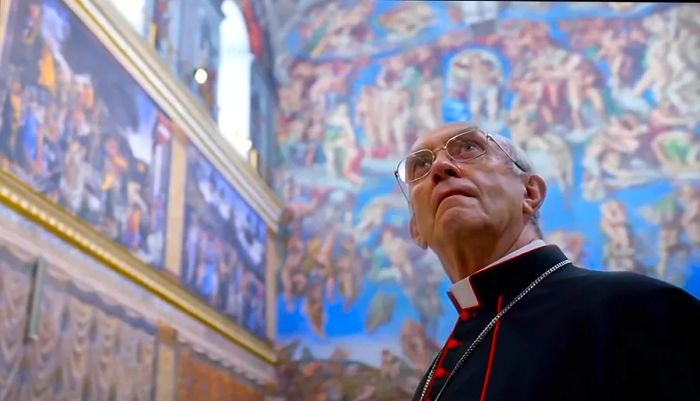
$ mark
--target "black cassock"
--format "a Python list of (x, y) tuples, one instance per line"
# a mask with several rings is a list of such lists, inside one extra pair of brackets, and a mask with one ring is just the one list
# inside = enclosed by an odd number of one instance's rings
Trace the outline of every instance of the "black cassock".
[(476, 301), (466, 307), (451, 295), (460, 316), (433, 369), (432, 379), (426, 386), (427, 372), (412, 399), (418, 401), (425, 390), (424, 400), (434, 401), (441, 390), (438, 401), (600, 400), (693, 400), (700, 401), (700, 301), (681, 289), (660, 281), (634, 273), (593, 271), (567, 264), (547, 276), (502, 316), (459, 368), (455, 369), (458, 360), (491, 319), (537, 278), (566, 257), (557, 246), (547, 245), (530, 251), (476, 273), (467, 280)]

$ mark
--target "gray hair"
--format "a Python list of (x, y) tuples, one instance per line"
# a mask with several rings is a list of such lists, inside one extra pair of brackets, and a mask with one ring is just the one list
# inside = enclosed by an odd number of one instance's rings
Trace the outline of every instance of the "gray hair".
[[(513, 159), (508, 161), (511, 166), (514, 173), (522, 176), (536, 174), (534, 168), (525, 151), (519, 146), (513, 143), (512, 140), (504, 136), (495, 134), (497, 135), (492, 135), (494, 139), (509, 156)], [(530, 223), (535, 229), (536, 233), (540, 239), (544, 238), (542, 231), (539, 224), (540, 214), (539, 210), (537, 210), (530, 219)]]

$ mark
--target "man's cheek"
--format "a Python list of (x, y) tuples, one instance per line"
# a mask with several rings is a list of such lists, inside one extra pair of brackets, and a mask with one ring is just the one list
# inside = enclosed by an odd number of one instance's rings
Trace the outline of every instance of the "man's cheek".
[(419, 198), (421, 197), (417, 197), (417, 202), (416, 207), (417, 211), (420, 215), (424, 217), (428, 215), (426, 214), (429, 213), (429, 206), (428, 208), (429, 203), (424, 199)]

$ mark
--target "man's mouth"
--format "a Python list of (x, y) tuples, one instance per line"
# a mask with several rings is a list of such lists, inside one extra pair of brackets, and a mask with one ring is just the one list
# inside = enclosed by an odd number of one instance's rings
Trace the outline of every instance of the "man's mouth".
[(439, 195), (435, 204), (435, 210), (437, 210), (441, 203), (447, 199), (452, 197), (459, 196), (468, 197), (473, 198), (474, 197), (469, 191), (462, 189), (452, 189), (444, 192)]

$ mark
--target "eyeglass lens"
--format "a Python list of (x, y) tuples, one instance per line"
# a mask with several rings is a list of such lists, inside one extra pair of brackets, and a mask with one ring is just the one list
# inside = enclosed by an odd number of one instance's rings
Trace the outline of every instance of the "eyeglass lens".
[[(468, 131), (457, 135), (448, 140), (441, 149), (445, 149), (449, 157), (457, 161), (467, 161), (478, 157), (482, 155), (486, 152), (486, 137), (478, 131)], [(436, 157), (436, 153), (440, 150), (432, 151), (429, 149), (422, 149), (411, 154), (401, 161), (398, 167), (399, 178), (405, 183), (413, 182), (422, 178), (428, 174)]]

